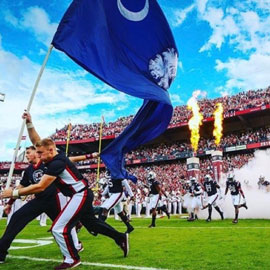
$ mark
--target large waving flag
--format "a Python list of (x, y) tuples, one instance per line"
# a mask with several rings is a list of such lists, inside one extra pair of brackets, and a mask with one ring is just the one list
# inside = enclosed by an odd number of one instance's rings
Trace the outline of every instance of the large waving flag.
[(174, 39), (165, 17), (156, 0), (74, 0), (66, 12), (60, 23), (52, 42), (54, 47), (64, 52), (85, 69), (116, 89), (136, 97), (144, 99), (144, 103), (130, 125), (110, 144), (102, 152), (101, 157), (107, 167), (110, 171), (113, 179), (130, 178), (124, 167), (124, 154), (140, 145), (158, 136), (165, 131), (171, 119), (173, 110), (167, 90), (176, 75), (178, 54)]

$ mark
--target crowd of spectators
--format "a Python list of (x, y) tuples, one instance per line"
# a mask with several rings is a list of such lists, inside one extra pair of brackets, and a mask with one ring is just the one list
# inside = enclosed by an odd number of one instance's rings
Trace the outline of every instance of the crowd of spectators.
[[(2, 174), (0, 174), (0, 190), (5, 188), (8, 177), (8, 174), (6, 173)], [(18, 181), (20, 181), (22, 177), (21, 174), (13, 174), (12, 178), (11, 179), (10, 187), (15, 187), (17, 182), (18, 185)]]
[[(244, 92), (239, 93), (233, 96), (227, 96), (214, 99), (203, 99), (198, 101), (200, 108), (201, 112), (205, 118), (212, 117), (215, 107), (216, 103), (222, 103), (224, 110), (224, 115), (226, 116), (238, 111), (252, 108), (270, 104), (270, 86), (269, 88), (256, 90), (251, 90)], [(70, 137), (71, 140), (81, 140), (99, 137), (99, 123), (95, 123), (91, 124), (77, 124), (72, 126)], [(118, 136), (122, 131), (133, 119), (133, 115), (128, 116), (120, 118), (114, 122), (104, 123), (103, 126), (103, 136), (109, 136), (113, 135)], [(184, 105), (180, 106), (175, 106), (173, 116), (170, 124), (177, 124), (187, 122), (191, 116), (191, 112), (187, 108), (187, 106)], [(65, 141), (67, 138), (67, 134), (68, 124), (61, 129), (57, 129), (55, 133), (50, 137), (56, 141)]]
[[(148, 146), (143, 146), (131, 152), (126, 155), (126, 163), (131, 162), (135, 160), (141, 160), (145, 159), (148, 161), (156, 161), (164, 159), (175, 159), (183, 153), (191, 153), (192, 149), (190, 143), (181, 141), (177, 141), (170, 143), (162, 143), (154, 145)], [(220, 149), (224, 149), (227, 147), (242, 145), (261, 142), (270, 141), (270, 128), (268, 127), (263, 128), (250, 130), (238, 133), (231, 133), (223, 137), (220, 144), (218, 148)], [(210, 150), (214, 150), (218, 147), (215, 144), (214, 139), (208, 139), (201, 137), (199, 143), (198, 149), (198, 153), (203, 153)], [(90, 159), (92, 160), (86, 160), (78, 163), (78, 165), (82, 165), (93, 164), (97, 162), (97, 160)]]

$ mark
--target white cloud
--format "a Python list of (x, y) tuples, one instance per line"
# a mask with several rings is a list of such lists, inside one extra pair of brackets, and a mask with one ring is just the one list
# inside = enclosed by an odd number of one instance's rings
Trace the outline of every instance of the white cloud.
[(226, 84), (226, 88), (241, 88), (244, 90), (262, 88), (266, 87), (270, 85), (270, 54), (266, 55), (254, 53), (248, 59), (232, 58), (227, 61), (229, 62), (222, 62), (219, 60), (216, 61), (216, 71), (225, 71), (229, 79)]
[(257, 1), (250, 0), (248, 1), (240, 2), (235, 1), (233, 6), (228, 6), (225, 8), (217, 8), (215, 1), (208, 1), (206, 5), (202, 9), (200, 1), (197, 1), (198, 18), (203, 21), (206, 21), (209, 25), (212, 31), (212, 33), (208, 40), (199, 51), (201, 52), (209, 50), (216, 46), (219, 50), (224, 43), (228, 38), (229, 43), (237, 49), (247, 51), (245, 50), (256, 49), (262, 47), (261, 44), (269, 41), (270, 27), (270, 23), (269, 4), (264, 4), (261, 0), (258, 4)]
[[(85, 112), (86, 108), (92, 105), (103, 104), (105, 107), (109, 105), (112, 111), (120, 106), (129, 104), (129, 98), (124, 94), (108, 87), (102, 83), (94, 85), (86, 79), (84, 72), (65, 72), (47, 67), (43, 75), (35, 97), (31, 111), (35, 124), (42, 137), (48, 136), (54, 132), (56, 128), (61, 128), (67, 123), (69, 118), (74, 122), (78, 122), (83, 123), (96, 121), (100, 118), (101, 112), (89, 109)], [(5, 102), (1, 103), (0, 110), (1, 119), (0, 124), (0, 145), (9, 150), (11, 142), (14, 142), (13, 148), (16, 142), (22, 122), (21, 117), (23, 111), (27, 106), (33, 86), (40, 68), (41, 67), (26, 57), (19, 57), (0, 48), (0, 68), (1, 72), (0, 81), (0, 90), (6, 94)], [(8, 150), (0, 153), (0, 160), (10, 160), (12, 151)], [(110, 118), (114, 117), (113, 112), (110, 112)]]
[(231, 15), (225, 16), (223, 10), (214, 8), (209, 8), (205, 14), (202, 14), (202, 18), (208, 22), (210, 26), (213, 30), (213, 32), (208, 41), (201, 47), (200, 52), (206, 51), (210, 49), (214, 46), (219, 49), (220, 49), (225, 40), (225, 38), (229, 36), (233, 38), (233, 37), (239, 33), (239, 31), (238, 27), (233, 18)]
[(207, 22), (212, 32), (205, 44), (200, 48), (200, 52), (209, 52), (214, 48), (221, 50), (225, 43), (235, 52), (235, 56), (223, 61), (217, 60), (215, 70), (225, 72), (228, 79), (225, 86), (224, 93), (230, 93), (232, 89), (255, 89), (268, 86), (270, 82), (269, 78), (270, 56), (270, 1), (257, 1), (253, 0), (243, 1), (235, 1), (228, 5), (228, 3), (224, 9), (224, 5), (218, 8), (215, 1), (209, 1), (202, 3), (198, 0), (197, 5), (198, 15), (199, 19)]
[(208, 0), (196, 0), (196, 3), (198, 11), (200, 14), (204, 14)]
[(183, 64), (179, 59), (178, 64), (178, 68), (181, 70), (183, 70)]
[(49, 45), (56, 30), (58, 25), (57, 23), (52, 23), (47, 13), (42, 8), (38, 7), (29, 7), (23, 15), (23, 19), (21, 21), (21, 25), (22, 27), (31, 31), (34, 33), (38, 40), (45, 44), (45, 45)]
[(8, 10), (4, 11), (3, 12), (5, 21), (12, 25), (12, 26), (17, 27), (18, 27), (19, 22), (17, 18)]
[(184, 103), (185, 102), (181, 99), (180, 95), (175, 94), (171, 94), (170, 96), (173, 106), (178, 106)]
[(4, 12), (4, 17), (5, 21), (14, 27), (18, 28), (22, 30), (29, 31), (33, 33), (37, 40), (46, 45), (47, 48), (49, 45), (57, 28), (58, 24), (51, 22), (49, 17), (45, 10), (41, 8), (36, 6), (32, 6), (22, 12), (22, 17), (20, 18), (15, 17), (12, 13), (8, 10)]
[(184, 9), (179, 9), (174, 11), (175, 20), (173, 22), (173, 26), (176, 27), (180, 26), (185, 20), (190, 12), (194, 10), (195, 5), (193, 4)]
[(193, 91), (192, 95), (195, 99), (202, 98), (206, 98), (207, 96), (207, 92), (199, 89)]

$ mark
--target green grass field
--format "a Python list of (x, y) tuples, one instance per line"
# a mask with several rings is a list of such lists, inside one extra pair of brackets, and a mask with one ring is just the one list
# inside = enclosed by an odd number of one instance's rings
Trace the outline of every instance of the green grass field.
[[(245, 270), (252, 269), (265, 270), (270, 269), (270, 220), (240, 220), (237, 225), (233, 225), (230, 220), (206, 222), (204, 220), (191, 223), (177, 217), (169, 219), (157, 219), (157, 227), (151, 229), (147, 227), (151, 219), (133, 219), (132, 224), (135, 228), (130, 237), (130, 252), (127, 258), (122, 258), (122, 252), (111, 239), (102, 236), (94, 237), (84, 229), (78, 234), (85, 248), (81, 255), (82, 265), (75, 269), (145, 269), (149, 268), (156, 269), (203, 270)], [(11, 250), (5, 264), (0, 265), (0, 269), (10, 270), (19, 269), (53, 269), (53, 267), (63, 260), (58, 247), (52, 239), (53, 243), (44, 246)], [(37, 221), (33, 221), (18, 235), (17, 239), (33, 239), (47, 238), (52, 235), (46, 231), (49, 227), (40, 227)], [(124, 232), (125, 228), (121, 222), (109, 218), (108, 222), (119, 230)], [(5, 227), (6, 220), (0, 220), (0, 233), (2, 234)], [(26, 247), (32, 244), (13, 243), (12, 247)], [(90, 265), (96, 263), (101, 265)]]

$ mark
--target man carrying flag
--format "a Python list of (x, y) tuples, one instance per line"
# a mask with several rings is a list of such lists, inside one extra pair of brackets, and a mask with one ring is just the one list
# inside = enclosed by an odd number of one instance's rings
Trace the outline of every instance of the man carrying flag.
[[(163, 133), (169, 124), (172, 116), (173, 110), (167, 90), (172, 82), (176, 75), (178, 52), (170, 28), (156, 0), (138, 0), (134, 1), (124, 0), (74, 0), (66, 12), (60, 23), (52, 42), (54, 47), (64, 52), (77, 63), (103, 81), (118, 90), (144, 100), (143, 104), (130, 125), (123, 131), (121, 135), (105, 148), (101, 155), (102, 159), (111, 173), (113, 180), (118, 181), (126, 178), (136, 180), (124, 169), (124, 155), (136, 147), (153, 139)], [(37, 146), (37, 151), (42, 159), (47, 165), (48, 169), (38, 184), (14, 191), (6, 190), (2, 196), (6, 197), (30, 194), (39, 192), (55, 181), (64, 193), (68, 192), (71, 199), (67, 207), (59, 214), (59, 218), (53, 223), (52, 231), (61, 248), (63, 255), (69, 255), (73, 261), (65, 262), (54, 269), (63, 269), (72, 268), (80, 264), (79, 258), (70, 238), (70, 231), (79, 219), (90, 231), (95, 224), (93, 231), (107, 235), (115, 239), (123, 250), (126, 257), (128, 250), (128, 244), (127, 235), (123, 235), (102, 223), (98, 223), (92, 216), (92, 203), (93, 195), (88, 189), (86, 183), (80, 174), (64, 155), (59, 155), (56, 150), (55, 145), (51, 140), (44, 139)]]

